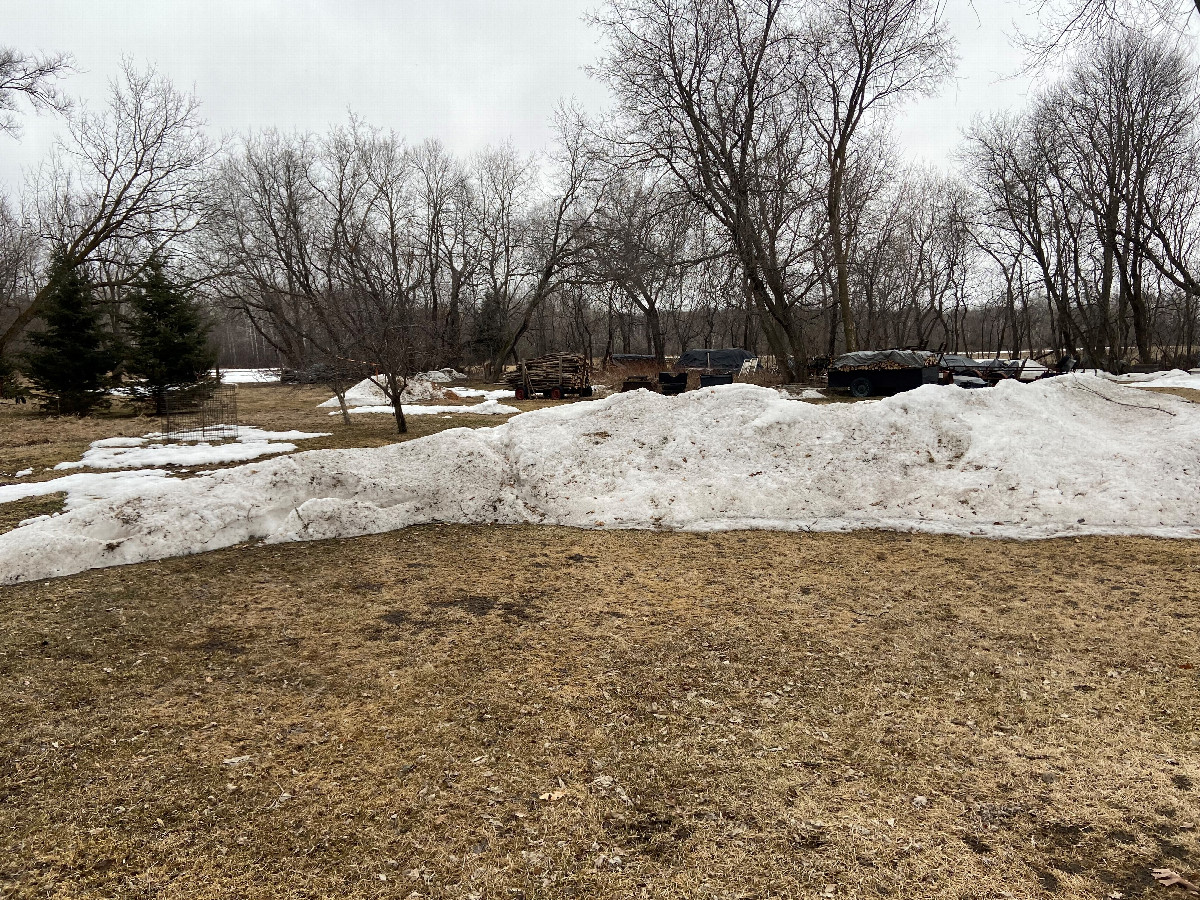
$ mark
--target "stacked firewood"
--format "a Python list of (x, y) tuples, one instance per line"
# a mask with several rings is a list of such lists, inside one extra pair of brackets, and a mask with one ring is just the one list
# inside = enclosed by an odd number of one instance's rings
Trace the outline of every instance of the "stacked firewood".
[(559, 387), (565, 390), (578, 391), (590, 384), (587, 361), (583, 355), (566, 353), (554, 353), (524, 361), (513, 370), (507, 371), (503, 379), (514, 388), (522, 387), (527, 381), (534, 391), (539, 391)]

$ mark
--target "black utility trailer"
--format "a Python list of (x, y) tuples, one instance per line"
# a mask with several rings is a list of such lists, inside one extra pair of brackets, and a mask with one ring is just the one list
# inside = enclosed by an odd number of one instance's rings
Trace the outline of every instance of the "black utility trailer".
[(828, 374), (829, 388), (846, 390), (857, 399), (876, 395), (890, 395), (917, 388), (924, 384), (938, 384), (940, 372), (936, 355), (925, 351), (885, 350), (881, 351), (865, 351), (843, 354), (831, 364)]

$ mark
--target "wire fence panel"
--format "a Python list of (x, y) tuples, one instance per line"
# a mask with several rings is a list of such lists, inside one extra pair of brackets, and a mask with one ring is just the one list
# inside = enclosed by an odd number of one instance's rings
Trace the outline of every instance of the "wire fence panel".
[(169, 389), (166, 394), (162, 433), (164, 438), (178, 440), (221, 439), (238, 437), (238, 425), (236, 385), (225, 385), (213, 383), (204, 383), (198, 385)]

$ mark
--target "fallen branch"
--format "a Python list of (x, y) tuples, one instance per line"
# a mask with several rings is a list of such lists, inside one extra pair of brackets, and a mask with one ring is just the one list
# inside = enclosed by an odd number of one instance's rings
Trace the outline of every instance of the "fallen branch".
[(1161, 407), (1140, 405), (1140, 404), (1125, 403), (1111, 398), (1082, 384), (1076, 383), (1076, 387), (1080, 388), (1108, 402), (1125, 407), (1162, 412), (1174, 417), (1176, 413)]
[(1173, 870), (1163, 868), (1151, 869), (1151, 874), (1158, 883), (1165, 887), (1181, 887), (1191, 896), (1200, 896), (1200, 887), (1185, 879)]

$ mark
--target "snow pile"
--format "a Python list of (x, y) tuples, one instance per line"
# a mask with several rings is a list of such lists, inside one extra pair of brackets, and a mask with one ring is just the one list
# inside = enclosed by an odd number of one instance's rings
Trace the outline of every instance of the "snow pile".
[[(499, 415), (508, 415), (520, 413), (519, 409), (498, 403), (494, 398), (475, 405), (405, 405), (403, 411), (405, 416), (420, 415), (447, 414)], [(353, 414), (374, 413), (394, 415), (394, 409), (389, 405), (379, 405), (377, 406), (361, 406), (350, 408), (349, 412)], [(328, 414), (332, 416), (340, 415), (340, 410), (335, 410)]]
[(244, 462), (267, 455), (291, 452), (297, 449), (295, 444), (288, 442), (275, 442), (324, 437), (330, 433), (310, 433), (297, 431), (272, 432), (252, 427), (228, 430), (230, 436), (237, 430), (237, 442), (217, 445), (193, 437), (184, 439), (191, 442), (165, 444), (151, 441), (161, 441), (162, 435), (157, 433), (141, 438), (120, 437), (104, 439), (93, 442), (80, 460), (58, 463), (53, 469), (60, 470), (83, 468), (108, 469), (122, 469), (169, 465), (190, 466)]
[(1028, 538), (1091, 533), (1200, 537), (1200, 406), (1166, 395), (1144, 394), (1091, 376), (1054, 378), (1029, 385), (1005, 381), (989, 392), (930, 386), (876, 402), (822, 405), (791, 402), (767, 387), (731, 385), (666, 397), (644, 390), (530, 412), (492, 429), (455, 429), (383, 448), (305, 452), (155, 486), (153, 495), (100, 499), (0, 536), (0, 582), (13, 582), (223, 547), (247, 540), (294, 541), (374, 533), (422, 523), (541, 523), (583, 527), (655, 527), (698, 530), (745, 528), (844, 530), (865, 527)]
[[(378, 385), (368, 377), (346, 391), (345, 398), (348, 407), (381, 406), (390, 406), (387, 396)], [(401, 401), (403, 404), (444, 399), (444, 392), (428, 380), (415, 379), (409, 381), (401, 393)], [(318, 408), (328, 408), (341, 409), (336, 396), (318, 405)]]
[[(515, 394), (510, 390), (498, 390), (490, 391), (468, 388), (454, 388), (442, 389), (426, 378), (432, 374), (442, 375), (441, 383), (450, 382), (451, 376), (444, 371), (436, 373), (426, 373), (409, 381), (401, 395), (401, 401), (405, 406), (405, 415), (413, 415), (469, 412), (484, 415), (512, 414), (520, 411), (514, 408), (496, 404), (496, 400), (512, 398)], [(368, 378), (346, 391), (346, 403), (351, 413), (372, 413), (393, 414), (393, 410), (384, 392), (375, 382)], [(456, 398), (463, 399), (483, 397), (485, 402), (473, 407), (447, 406), (408, 406), (416, 403)], [(341, 414), (337, 398), (333, 397), (317, 406), (336, 410), (331, 415)]]
[(448, 367), (438, 370), (434, 370), (417, 375), (415, 378), (419, 380), (423, 380), (435, 383), (447, 383), (457, 380), (467, 380), (467, 376), (450, 367)]

